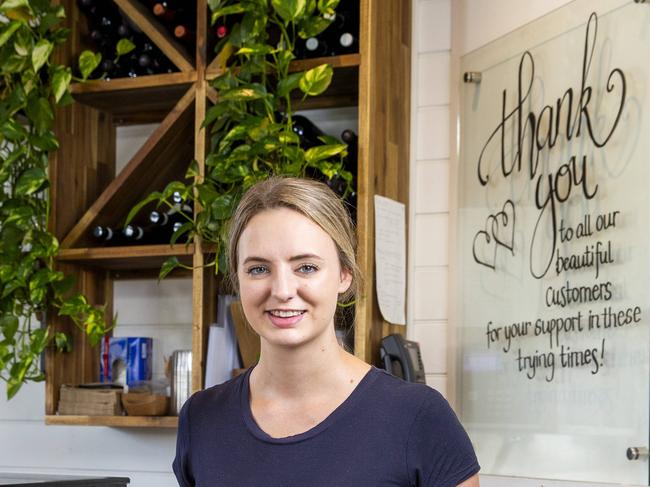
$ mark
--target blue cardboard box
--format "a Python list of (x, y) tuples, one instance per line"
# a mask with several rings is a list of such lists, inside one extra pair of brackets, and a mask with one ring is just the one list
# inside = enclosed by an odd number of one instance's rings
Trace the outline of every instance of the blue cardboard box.
[(100, 363), (100, 381), (118, 383), (131, 386), (141, 381), (152, 380), (152, 337), (111, 337), (102, 341)]

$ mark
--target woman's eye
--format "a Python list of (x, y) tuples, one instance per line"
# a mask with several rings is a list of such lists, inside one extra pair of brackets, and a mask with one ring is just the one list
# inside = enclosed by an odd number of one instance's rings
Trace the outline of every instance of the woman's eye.
[(310, 264), (304, 264), (299, 267), (299, 271), (303, 273), (312, 273), (317, 271), (319, 269), (315, 266)]
[(254, 266), (256, 267), (252, 267), (247, 270), (247, 273), (251, 275), (260, 275), (266, 272), (267, 271), (266, 267), (262, 266)]

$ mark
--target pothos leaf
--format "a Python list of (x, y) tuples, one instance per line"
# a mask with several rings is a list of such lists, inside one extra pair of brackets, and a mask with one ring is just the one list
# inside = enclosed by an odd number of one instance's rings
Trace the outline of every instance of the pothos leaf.
[(274, 9), (281, 18), (286, 22), (294, 21), (304, 14), (307, 4), (307, 0), (271, 0), (271, 3)]
[(282, 97), (286, 96), (299, 87), (300, 80), (302, 79), (303, 73), (299, 72), (297, 73), (291, 73), (285, 78), (280, 79), (277, 85), (277, 92), (278, 96)]
[(221, 93), (221, 100), (226, 101), (250, 101), (263, 98), (267, 95), (265, 87), (259, 84), (252, 84), (247, 86), (230, 89)]
[(35, 167), (27, 170), (21, 174), (17, 181), (15, 190), (17, 195), (29, 195), (41, 189), (47, 179), (47, 175), (43, 169)]
[(308, 164), (313, 164), (322, 160), (327, 159), (343, 152), (348, 146), (344, 144), (336, 144), (334, 145), (324, 145), (313, 147), (305, 151), (305, 159)]
[(25, 8), (29, 9), (30, 5), (28, 0), (4, 0), (0, 6), (0, 11), (4, 12), (15, 9), (20, 8)]
[(87, 50), (81, 53), (79, 57), (79, 68), (83, 79), (86, 80), (90, 75), (97, 67), (100, 63), (102, 58), (101, 53), (95, 53), (91, 51)]
[(23, 24), (18, 21), (12, 21), (4, 26), (0, 31), (0, 47), (4, 45), (11, 37), (15, 32)]
[(33, 68), (35, 72), (38, 72), (42, 66), (46, 63), (54, 47), (52, 43), (45, 39), (40, 39), (35, 46), (32, 52), (31, 59)]
[(12, 340), (17, 330), (19, 325), (19, 321), (17, 317), (13, 315), (3, 315), (0, 319), (0, 330), (5, 340)]
[(69, 340), (67, 335), (61, 332), (55, 332), (54, 338), (55, 344), (57, 351), (62, 352), (71, 352), (72, 346)]
[(128, 214), (126, 219), (124, 223), (125, 226), (129, 224), (142, 208), (153, 201), (162, 199), (162, 193), (158, 192), (153, 192), (133, 207)]
[(305, 72), (299, 82), (299, 88), (307, 95), (312, 96), (316, 96), (324, 92), (330, 85), (333, 74), (333, 67), (327, 64), (323, 64)]
[(118, 57), (128, 53), (132, 51), (136, 46), (130, 39), (126, 38), (121, 38), (118, 42), (116, 46), (116, 53)]
[(322, 17), (319, 16), (315, 17), (310, 17), (304, 20), (300, 25), (300, 29), (298, 34), (302, 39), (306, 39), (310, 37), (313, 37), (321, 33), (330, 25), (331, 21)]
[(7, 399), (9, 399), (13, 398), (20, 389), (21, 388), (23, 384), (22, 380), (18, 380), (20, 379), (11, 376), (7, 382)]
[(211, 210), (214, 217), (221, 220), (224, 220), (230, 217), (233, 211), (233, 200), (232, 195), (226, 194), (217, 197), (211, 204)]
[(158, 279), (161, 280), (165, 278), (172, 270), (181, 265), (180, 262), (176, 256), (175, 256), (168, 259), (162, 264)]
[(37, 98), (31, 97), (28, 101), (26, 108), (27, 115), (33, 123), (39, 134), (42, 134), (51, 127), (54, 119), (54, 115), (52, 108), (48, 99), (41, 97)]
[(246, 11), (246, 8), (241, 4), (236, 4), (221, 8), (215, 7), (217, 8), (211, 8), (212, 12), (211, 22), (214, 24), (218, 18), (228, 15), (238, 14)]
[(318, 8), (320, 12), (325, 13), (330, 13), (334, 11), (334, 10), (338, 5), (340, 0), (318, 0)]

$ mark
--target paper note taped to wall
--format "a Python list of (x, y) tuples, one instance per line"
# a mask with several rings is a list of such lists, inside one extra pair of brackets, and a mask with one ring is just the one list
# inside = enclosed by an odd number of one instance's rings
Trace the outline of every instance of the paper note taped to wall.
[(393, 324), (405, 325), (406, 265), (405, 205), (401, 203), (379, 195), (374, 195), (375, 219), (375, 249), (376, 283), (379, 308), (384, 320)]

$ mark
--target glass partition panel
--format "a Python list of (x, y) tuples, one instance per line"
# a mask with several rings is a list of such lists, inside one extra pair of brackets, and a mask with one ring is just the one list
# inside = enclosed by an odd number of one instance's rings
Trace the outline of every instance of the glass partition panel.
[(649, 446), (650, 247), (650, 4), (617, 0), (578, 0), (462, 58), (461, 65), (467, 81), (461, 86), (460, 147), (458, 174), (456, 288), (455, 316), (459, 332), (458, 386), (461, 417), (474, 443), (485, 474), (648, 485), (648, 459), (627, 460), (627, 448)]

